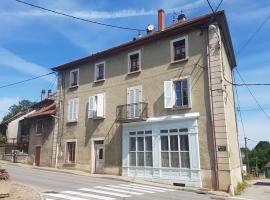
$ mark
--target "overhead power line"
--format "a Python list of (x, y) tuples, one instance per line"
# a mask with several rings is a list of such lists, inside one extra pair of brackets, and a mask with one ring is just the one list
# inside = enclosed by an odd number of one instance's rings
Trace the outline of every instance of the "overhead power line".
[(51, 72), (46, 74), (38, 76), (37, 76), (27, 79), (20, 81), (5, 85), (0, 86), (0, 89), (16, 85), (23, 83), (28, 82), (32, 80), (38, 79), (42, 77), (49, 76), (47, 75), (55, 74), (55, 72)]
[(216, 13), (217, 11), (221, 5), (223, 1), (224, 0), (220, 0), (220, 2), (216, 8), (215, 11)]
[[(248, 91), (252, 97), (259, 108), (264, 114), (267, 118), (269, 121), (270, 119), (270, 117), (263, 108), (253, 93), (248, 86), (249, 85), (245, 85)], [(236, 70), (236, 71), (242, 82), (245, 84), (245, 81), (237, 69)]]
[(36, 8), (49, 12), (60, 15), (71, 18), (82, 21), (90, 23), (95, 24), (112, 28), (116, 28), (126, 30), (135, 31), (142, 32), (140, 31), (145, 31), (145, 29), (140, 29), (128, 27), (121, 26), (109, 24), (99, 22), (82, 18), (81, 17), (77, 17), (69, 14), (57, 11), (43, 7), (30, 3), (24, 1), (18, 0), (13, 0), (15, 1), (19, 3), (20, 3)]

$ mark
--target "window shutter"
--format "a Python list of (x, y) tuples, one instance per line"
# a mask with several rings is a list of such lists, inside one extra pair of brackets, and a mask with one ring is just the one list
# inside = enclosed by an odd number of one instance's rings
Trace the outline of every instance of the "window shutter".
[(79, 106), (79, 99), (74, 99), (74, 100), (73, 104), (74, 102), (73, 108), (74, 106), (73, 120), (76, 121), (78, 120)]
[(68, 116), (68, 121), (72, 121), (72, 100), (69, 100), (68, 103), (68, 115), (67, 118)]
[(164, 81), (164, 107), (167, 108), (172, 108), (173, 106), (173, 81)]
[(97, 94), (97, 117), (104, 117), (104, 94)]
[(90, 96), (89, 98), (88, 113), (88, 118), (93, 118), (94, 116), (94, 110), (95, 96)]
[(192, 107), (192, 99), (191, 86), (191, 79), (189, 78), (187, 79), (188, 89), (188, 97), (189, 101), (188, 104), (189, 107)]

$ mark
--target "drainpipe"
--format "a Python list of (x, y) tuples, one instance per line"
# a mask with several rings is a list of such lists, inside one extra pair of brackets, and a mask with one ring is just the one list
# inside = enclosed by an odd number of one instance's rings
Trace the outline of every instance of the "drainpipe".
[(207, 40), (207, 62), (209, 85), (208, 84), (209, 88), (210, 111), (211, 118), (212, 134), (212, 139), (214, 154), (214, 163), (215, 181), (215, 189), (218, 190), (219, 190), (219, 180), (218, 167), (217, 158), (216, 137), (215, 126), (215, 122), (213, 114), (213, 96), (212, 91), (213, 91), (212, 87), (212, 83), (211, 79), (212, 79), (210, 68), (211, 68), (210, 63), (210, 51), (209, 36), (209, 32), (207, 28), (206, 42)]

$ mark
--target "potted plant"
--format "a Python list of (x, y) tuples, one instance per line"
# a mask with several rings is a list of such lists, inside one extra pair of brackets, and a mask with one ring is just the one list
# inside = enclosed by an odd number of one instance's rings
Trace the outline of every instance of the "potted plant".
[(0, 169), (0, 197), (2, 197), (9, 196), (11, 184), (10, 183), (10, 177), (8, 173), (5, 169)]

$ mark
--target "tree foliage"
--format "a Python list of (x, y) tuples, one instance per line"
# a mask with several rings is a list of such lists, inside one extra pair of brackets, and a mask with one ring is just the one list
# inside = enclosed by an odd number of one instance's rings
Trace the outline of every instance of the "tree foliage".
[[(270, 143), (267, 141), (260, 141), (255, 147), (254, 149), (250, 150), (248, 150), (249, 159), (249, 163), (250, 167), (251, 170), (256, 168), (256, 163), (257, 163), (259, 171), (260, 172), (264, 172), (265, 170), (265, 166), (270, 160)], [(245, 156), (244, 163), (245, 164), (247, 164), (247, 160)], [(245, 152), (245, 150), (246, 149), (242, 148), (242, 151)]]
[(8, 110), (9, 112), (3, 117), (2, 122), (3, 122), (9, 119), (14, 116), (18, 113), (22, 111), (25, 111), (26, 110), (34, 104), (36, 102), (32, 102), (28, 100), (22, 100), (17, 103), (19, 104), (14, 104), (10, 106)]

